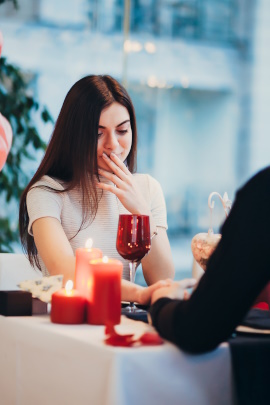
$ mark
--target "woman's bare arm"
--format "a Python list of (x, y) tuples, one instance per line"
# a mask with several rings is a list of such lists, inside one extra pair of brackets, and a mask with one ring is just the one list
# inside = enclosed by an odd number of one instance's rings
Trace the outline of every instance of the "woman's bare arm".
[(173, 279), (175, 274), (174, 267), (171, 250), (166, 230), (164, 228), (158, 227), (158, 234), (152, 240), (150, 252), (141, 260), (144, 277), (148, 285), (151, 285), (159, 280), (169, 278)]
[[(64, 284), (70, 279), (74, 281), (75, 269), (75, 258), (73, 251), (60, 222), (55, 218), (49, 217), (45, 217), (34, 221), (32, 226), (35, 242), (39, 253), (46, 267), (51, 275), (63, 274), (64, 278)], [(157, 289), (170, 284), (170, 281), (163, 281), (155, 284), (147, 288), (122, 280), (121, 289), (122, 301), (134, 301), (143, 304), (147, 304), (150, 302), (152, 293)]]
[(35, 243), (38, 251), (46, 267), (51, 275), (63, 274), (64, 278), (64, 284), (70, 279), (74, 281), (75, 267), (75, 258), (73, 251), (64, 231), (60, 222), (55, 218), (47, 217), (37, 219), (33, 224), (32, 227)]
[[(134, 177), (125, 165), (117, 156), (112, 153), (110, 157), (107, 156), (103, 158), (111, 171), (99, 169), (99, 173), (114, 183), (115, 186), (103, 183), (98, 183), (97, 187), (107, 191), (111, 192), (117, 196), (126, 209), (134, 214), (139, 214), (149, 215), (150, 221), (151, 235), (157, 230), (151, 211), (150, 211), (140, 187), (136, 183)], [(158, 227), (158, 235), (152, 239), (152, 246), (149, 254), (142, 259), (142, 264), (144, 276), (146, 281), (149, 285), (161, 279), (174, 278), (174, 268), (171, 251), (166, 231), (164, 228)]]

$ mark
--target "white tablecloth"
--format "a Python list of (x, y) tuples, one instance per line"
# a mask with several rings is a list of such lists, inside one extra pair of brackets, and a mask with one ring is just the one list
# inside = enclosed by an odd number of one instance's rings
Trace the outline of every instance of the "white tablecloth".
[[(104, 345), (104, 327), (85, 325), (70, 326), (51, 324), (48, 316), (22, 317), (0, 317), (0, 404), (5, 405), (17, 404), (24, 405), (82, 405), (86, 404), (97, 405), (204, 405), (227, 405), (232, 403), (232, 388), (231, 365), (228, 345), (224, 344), (211, 353), (193, 356), (185, 354), (170, 343), (160, 346), (129, 348), (117, 348)], [(121, 325), (117, 326), (118, 333), (136, 332), (139, 336), (150, 326), (122, 317)]]

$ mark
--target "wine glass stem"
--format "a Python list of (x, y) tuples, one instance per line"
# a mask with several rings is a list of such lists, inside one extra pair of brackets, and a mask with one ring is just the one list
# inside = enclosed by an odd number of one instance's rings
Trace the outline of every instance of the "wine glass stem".
[[(131, 283), (135, 283), (135, 279), (136, 263), (134, 262), (129, 262), (130, 278)], [(130, 302), (130, 307), (132, 308), (136, 307), (135, 306), (134, 302)]]
[(129, 262), (130, 277), (130, 281), (133, 283), (135, 282), (135, 278), (136, 264), (135, 262)]

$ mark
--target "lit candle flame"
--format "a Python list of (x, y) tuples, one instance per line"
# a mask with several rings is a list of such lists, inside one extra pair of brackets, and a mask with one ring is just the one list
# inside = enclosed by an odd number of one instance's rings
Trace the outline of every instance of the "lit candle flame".
[(107, 256), (104, 256), (102, 259), (103, 263), (108, 263), (109, 260)]
[(73, 282), (72, 280), (68, 280), (65, 286), (66, 293), (70, 293), (73, 288)]
[(91, 249), (93, 244), (93, 240), (90, 238), (86, 240), (85, 244), (85, 248), (87, 249)]

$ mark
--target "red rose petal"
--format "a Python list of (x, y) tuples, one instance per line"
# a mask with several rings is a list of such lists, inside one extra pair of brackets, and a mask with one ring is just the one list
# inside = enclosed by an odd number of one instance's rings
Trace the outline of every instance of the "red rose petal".
[(140, 338), (134, 340), (134, 334), (119, 335), (116, 331), (114, 325), (106, 325), (105, 330), (106, 338), (104, 341), (106, 345), (116, 346), (123, 347), (140, 346), (149, 345), (160, 345), (164, 343), (162, 339), (157, 333), (149, 332), (144, 333)]
[(117, 334), (115, 330), (115, 329), (114, 325), (108, 324), (105, 327), (105, 335), (113, 335)]
[(134, 343), (133, 338), (132, 340), (133, 335), (114, 335), (116, 336), (111, 336), (105, 339), (105, 343), (108, 345), (114, 346), (118, 346), (125, 347), (132, 346)]
[(163, 339), (156, 333), (148, 332), (142, 335), (139, 340), (143, 345), (160, 345), (164, 343)]

